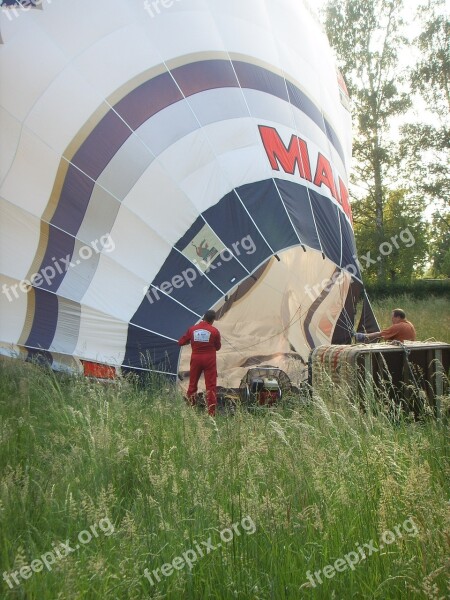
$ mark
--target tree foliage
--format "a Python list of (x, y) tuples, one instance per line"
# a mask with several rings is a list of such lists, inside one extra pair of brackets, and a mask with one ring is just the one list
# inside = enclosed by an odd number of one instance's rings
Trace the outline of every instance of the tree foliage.
[(444, 0), (430, 0), (427, 4), (419, 7), (418, 14), (421, 24), (421, 31), (414, 41), (415, 46), (420, 53), (420, 58), (410, 74), (411, 91), (425, 103), (427, 114), (431, 115), (427, 122), (423, 119), (405, 125), (402, 129), (402, 138), (400, 146), (400, 156), (417, 195), (429, 206), (434, 207), (430, 252), (432, 265), (431, 274), (435, 276), (450, 276), (450, 88), (450, 19)]
[[(385, 212), (387, 181), (390, 171), (395, 164), (392, 140), (388, 139), (390, 123), (393, 118), (404, 113), (410, 106), (409, 96), (401, 87), (402, 79), (399, 66), (399, 51), (407, 44), (402, 32), (403, 21), (401, 15), (403, 0), (332, 0), (325, 6), (325, 26), (331, 44), (336, 52), (339, 66), (345, 77), (352, 101), (354, 121), (353, 171), (352, 182), (359, 188), (358, 197), (353, 199), (353, 205), (358, 216), (372, 205), (375, 211), (370, 213), (371, 235), (376, 248), (385, 240)], [(364, 237), (365, 220), (356, 220), (356, 230), (361, 227), (360, 236)], [(382, 278), (386, 275), (383, 261), (379, 261), (378, 276)]]
[(427, 113), (432, 117), (427, 122), (422, 119), (405, 125), (402, 130), (401, 156), (404, 159), (417, 187), (429, 203), (436, 202), (440, 208), (448, 208), (450, 204), (450, 75), (450, 17), (445, 12), (445, 0), (430, 0), (427, 5), (419, 7), (418, 16), (422, 24), (422, 31), (413, 42), (420, 53), (420, 58), (410, 74), (411, 91), (425, 101)]
[(362, 199), (354, 205), (354, 221), (358, 223), (355, 227), (355, 236), (365, 282), (375, 282), (378, 278), (378, 267), (382, 262), (386, 280), (392, 283), (399, 282), (407, 282), (423, 274), (425, 268), (428, 244), (428, 235), (427, 226), (423, 219), (423, 205), (411, 197), (405, 189), (391, 191), (385, 188), (384, 193), (385, 200), (384, 211), (384, 240), (380, 243), (374, 220), (374, 208), (370, 198)]
[(419, 92), (426, 102), (429, 109), (442, 118), (447, 123), (450, 111), (450, 21), (444, 0), (430, 0), (427, 4), (419, 7), (418, 14), (422, 22), (423, 29), (414, 42), (420, 52), (421, 56), (411, 75), (412, 92)]
[(439, 210), (434, 213), (432, 223), (432, 230), (431, 255), (431, 275), (434, 277), (443, 277), (450, 278), (450, 215), (449, 211), (445, 212)]

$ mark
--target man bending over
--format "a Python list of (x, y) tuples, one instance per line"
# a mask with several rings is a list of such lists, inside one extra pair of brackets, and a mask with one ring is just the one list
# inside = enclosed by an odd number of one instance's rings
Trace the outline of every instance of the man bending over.
[(386, 341), (393, 341), (395, 340), (400, 342), (409, 341), (416, 341), (416, 334), (415, 329), (412, 323), (406, 320), (406, 313), (401, 309), (397, 308), (392, 311), (392, 325), (384, 330), (368, 334), (358, 333), (356, 334), (355, 338), (357, 342), (361, 342), (370, 341), (381, 337)]

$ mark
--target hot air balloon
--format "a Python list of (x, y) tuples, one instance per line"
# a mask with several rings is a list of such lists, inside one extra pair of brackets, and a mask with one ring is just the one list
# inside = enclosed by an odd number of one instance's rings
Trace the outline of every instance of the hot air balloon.
[(181, 354), (176, 340), (211, 307), (218, 311), (223, 343), (218, 365), (222, 385), (235, 386), (249, 367), (270, 363), (290, 373), (304, 370), (310, 349), (322, 343), (348, 343), (354, 322), (355, 304), (363, 288), (354, 240), (348, 190), (351, 149), (351, 122), (347, 92), (315, 12), (306, 0), (126, 0), (40, 0), (2, 4), (0, 27), (1, 117), (0, 352), (8, 356), (45, 358), (56, 369), (105, 375), (118, 370), (141, 372), (154, 371), (174, 378), (186, 367), (188, 355)]

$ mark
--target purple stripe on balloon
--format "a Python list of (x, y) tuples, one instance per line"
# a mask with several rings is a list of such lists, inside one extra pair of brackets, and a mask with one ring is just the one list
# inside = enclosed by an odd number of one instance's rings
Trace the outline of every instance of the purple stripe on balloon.
[(239, 86), (237, 79), (230, 62), (222, 60), (209, 60), (207, 61), (195, 62), (176, 68), (171, 71), (174, 78), (185, 96), (190, 96), (207, 90), (221, 88), (235, 88)]
[(98, 178), (106, 166), (111, 160), (119, 149), (132, 133), (131, 129), (124, 122), (116, 113), (110, 110), (101, 120), (76, 153), (72, 159), (72, 163), (94, 180)]
[(71, 235), (50, 225), (48, 242), (44, 257), (42, 261), (39, 273), (42, 278), (42, 282), (39, 286), (40, 289), (49, 291), (56, 293), (60, 285), (64, 278), (66, 272), (71, 266), (71, 260), (75, 244), (75, 238)]
[(241, 61), (232, 61), (241, 87), (265, 92), (277, 97), (287, 102), (289, 101), (284, 78), (276, 74), (261, 67)]
[(182, 100), (183, 96), (173, 80), (170, 73), (166, 72), (142, 84), (131, 92), (115, 105), (114, 109), (129, 125), (134, 130), (138, 129), (141, 125), (158, 112), (175, 103)]
[(95, 184), (95, 181), (91, 179), (71, 164), (68, 169), (61, 193), (60, 199), (52, 219), (50, 223), (56, 227), (60, 228), (74, 236), (77, 234), (86, 212), (91, 194)]
[(35, 310), (32, 328), (27, 340), (24, 345), (25, 347), (40, 348), (46, 350), (50, 347), (55, 334), (58, 314), (58, 299), (56, 295), (44, 290), (35, 289)]

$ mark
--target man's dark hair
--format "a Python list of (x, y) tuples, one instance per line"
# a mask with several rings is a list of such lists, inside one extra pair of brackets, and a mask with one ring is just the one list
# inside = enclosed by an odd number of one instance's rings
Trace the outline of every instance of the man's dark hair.
[(208, 310), (203, 317), (204, 321), (208, 322), (210, 325), (216, 318), (216, 312), (213, 310)]
[(393, 316), (396, 317), (400, 317), (401, 319), (405, 319), (406, 317), (406, 313), (401, 309), (398, 308), (393, 310)]

